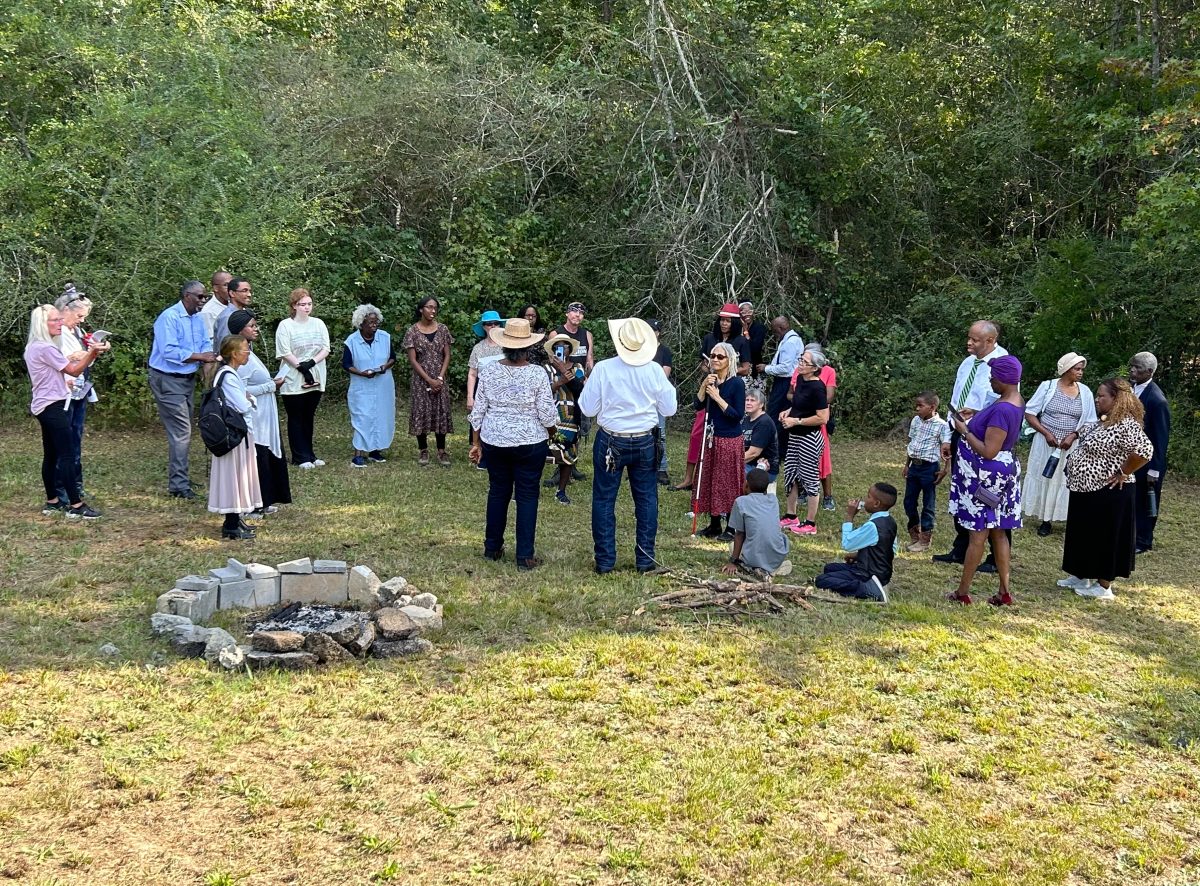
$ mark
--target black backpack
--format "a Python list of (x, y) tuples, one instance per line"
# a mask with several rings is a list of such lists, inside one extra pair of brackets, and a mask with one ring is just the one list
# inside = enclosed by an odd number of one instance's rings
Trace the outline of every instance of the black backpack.
[(201, 437), (207, 449), (216, 457), (224, 456), (243, 443), (248, 431), (245, 418), (229, 405), (220, 382), (221, 378), (227, 373), (223, 370), (218, 372), (213, 384), (203, 395), (200, 408), (198, 425)]

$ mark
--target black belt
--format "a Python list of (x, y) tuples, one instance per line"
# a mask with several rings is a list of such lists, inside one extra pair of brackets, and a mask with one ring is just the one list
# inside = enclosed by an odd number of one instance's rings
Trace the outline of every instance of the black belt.
[(185, 379), (194, 377), (196, 373), (195, 372), (189, 373), (173, 373), (160, 370), (153, 367), (149, 367), (151, 372), (156, 372), (163, 375), (176, 378), (181, 378)]
[(640, 432), (626, 433), (615, 432), (607, 429), (602, 426), (599, 429), (610, 436), (615, 438), (630, 439), (638, 438), (653, 435), (655, 428)]
[(910, 464), (913, 463), (932, 464), (937, 465), (941, 463), (941, 459), (927, 460), (909, 456), (909, 460)]

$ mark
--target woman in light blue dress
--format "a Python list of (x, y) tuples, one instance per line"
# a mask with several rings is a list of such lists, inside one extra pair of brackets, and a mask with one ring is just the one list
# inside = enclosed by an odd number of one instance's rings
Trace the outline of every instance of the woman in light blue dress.
[(366, 468), (368, 460), (378, 463), (386, 461), (382, 451), (390, 448), (395, 432), (395, 387), (392, 369), (396, 358), (390, 335), (380, 329), (383, 319), (381, 311), (373, 305), (365, 304), (357, 307), (351, 318), (356, 330), (346, 340), (341, 364), (351, 376), (348, 397), (355, 453), (352, 462), (353, 467)]

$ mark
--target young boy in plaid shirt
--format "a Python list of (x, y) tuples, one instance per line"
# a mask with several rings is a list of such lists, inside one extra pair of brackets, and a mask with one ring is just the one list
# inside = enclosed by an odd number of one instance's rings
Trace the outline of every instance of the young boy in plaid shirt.
[[(905, 479), (904, 509), (908, 519), (908, 531), (912, 542), (904, 548), (910, 552), (923, 552), (929, 549), (934, 528), (937, 498), (936, 487), (948, 473), (949, 461), (943, 457), (943, 444), (948, 445), (951, 438), (951, 429), (948, 423), (938, 415), (939, 398), (935, 392), (926, 390), (917, 395), (914, 405), (915, 414), (910, 423), (906, 462), (902, 475)], [(918, 513), (918, 500), (923, 496), (922, 507)]]

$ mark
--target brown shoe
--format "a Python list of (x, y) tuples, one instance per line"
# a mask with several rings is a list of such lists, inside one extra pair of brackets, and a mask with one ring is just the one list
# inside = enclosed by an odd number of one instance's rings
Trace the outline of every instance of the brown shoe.
[(445, 450), (439, 450), (437, 454), (437, 458), (440, 465), (447, 468), (451, 466), (451, 460), (448, 454)]
[(922, 553), (926, 551), (931, 547), (932, 531), (926, 532), (919, 532), (918, 539), (906, 548), (907, 552)]
[(428, 449), (423, 449), (419, 451), (418, 462), (420, 466), (428, 466), (430, 463), (430, 457)]
[(911, 545), (915, 544), (919, 541), (920, 533), (919, 525), (917, 526), (908, 527), (908, 531), (910, 538), (910, 546), (906, 546), (906, 550), (912, 550)]

